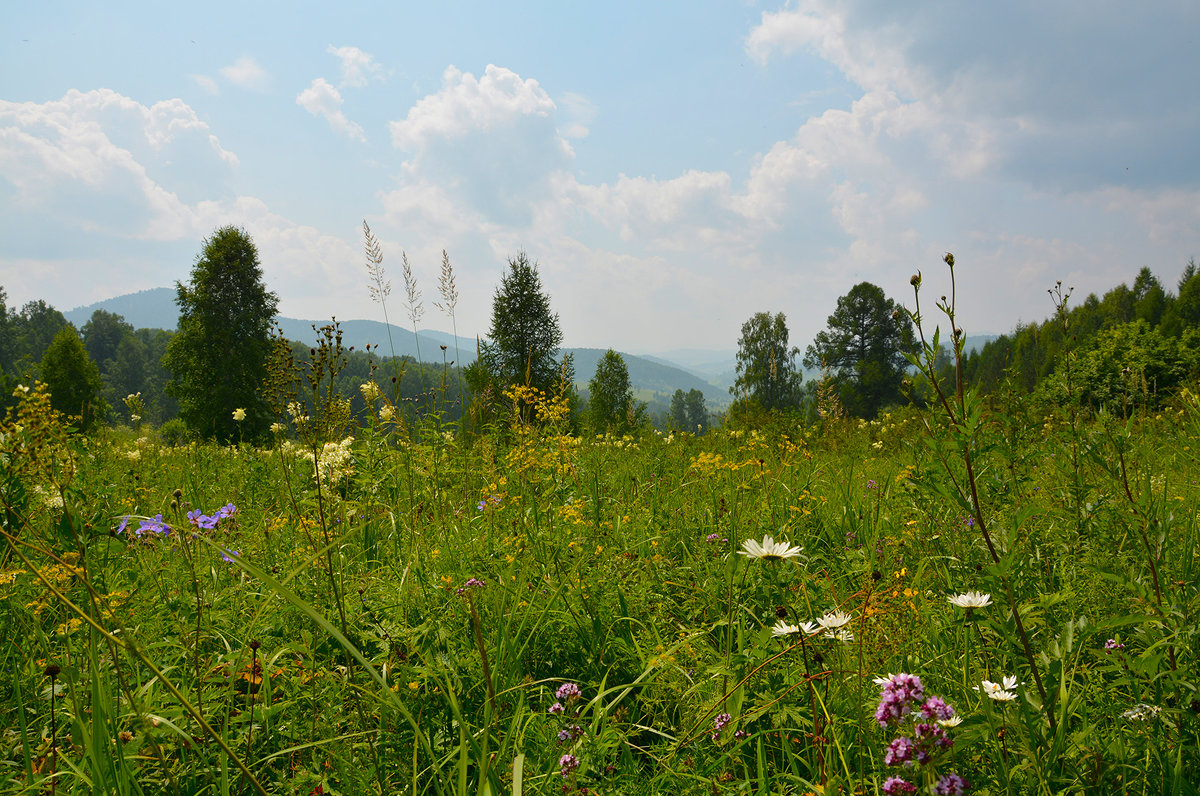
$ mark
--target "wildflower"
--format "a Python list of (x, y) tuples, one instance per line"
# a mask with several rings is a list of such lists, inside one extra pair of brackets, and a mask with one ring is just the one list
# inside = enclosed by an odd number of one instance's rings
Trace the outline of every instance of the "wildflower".
[(961, 608), (968, 609), (983, 608), (991, 605), (991, 598), (990, 594), (973, 591), (969, 591), (966, 593), (948, 597), (948, 601), (952, 604)]
[(380, 390), (377, 384), (373, 380), (360, 385), (360, 391), (364, 399), (368, 403), (372, 403), (380, 397)]
[(158, 514), (153, 518), (143, 519), (139, 520), (139, 527), (135, 532), (136, 536), (141, 536), (146, 532), (155, 533), (164, 536), (168, 536), (171, 530), (170, 526), (163, 520), (162, 514)]
[(982, 681), (981, 686), (975, 686), (974, 690), (981, 691), (992, 700), (1005, 702), (1015, 700), (1017, 696), (1013, 690), (1018, 684), (1015, 676), (1004, 676), (1001, 683), (997, 683), (986, 680)]
[(716, 716), (713, 722), (714, 730), (710, 737), (713, 742), (717, 741), (725, 727), (733, 720), (729, 713), (721, 713)]
[(277, 421), (271, 424), (269, 430), (274, 434), (282, 434), (286, 430), (286, 426), (282, 423)]
[(1105, 643), (1104, 648), (1107, 651), (1124, 649), (1125, 645), (1110, 637)]
[(556, 699), (561, 700), (572, 701), (581, 697), (581, 692), (577, 684), (568, 682), (560, 686), (556, 693)]
[(943, 728), (950, 729), (954, 728), (962, 724), (963, 720), (961, 716), (955, 715), (945, 719), (939, 719), (936, 723)]
[(828, 638), (845, 643), (849, 643), (854, 641), (854, 636), (852, 632), (844, 627), (839, 629), (825, 632), (825, 637)]
[(884, 794), (888, 796), (896, 796), (899, 794), (914, 793), (918, 790), (915, 785), (898, 776), (894, 776), (887, 779), (884, 783), (882, 789)]
[(232, 416), (236, 422), (240, 422), (244, 420), (246, 416), (246, 411), (242, 408), (238, 408), (232, 411)]
[(386, 404), (379, 409), (379, 416), (382, 421), (390, 421), (394, 415), (394, 407), (390, 404)]
[(483, 588), (486, 584), (484, 581), (471, 577), (460, 587), (456, 589), (456, 595), (460, 596), (471, 590)]
[(568, 754), (563, 754), (559, 761), (560, 771), (561, 775), (564, 779), (569, 778), (572, 773), (579, 767), (579, 760), (574, 755)]
[(770, 535), (764, 535), (761, 543), (754, 539), (745, 540), (742, 545), (743, 549), (738, 553), (752, 559), (757, 559), (771, 561), (776, 561), (799, 557), (802, 552), (802, 548), (798, 546), (791, 546), (785, 541), (776, 542)]
[(1123, 712), (1120, 717), (1130, 720), (1141, 721), (1146, 721), (1154, 718), (1162, 711), (1161, 707), (1143, 703), (1139, 704)]
[(919, 677), (904, 672), (890, 677), (882, 687), (880, 702), (875, 714), (876, 719), (880, 726), (887, 726), (894, 721), (898, 721), (911, 712), (913, 704), (924, 700), (924, 689)]
[(964, 778), (955, 772), (951, 772), (940, 777), (934, 787), (934, 793), (940, 796), (961, 796), (967, 792), (968, 784)]
[(914, 751), (915, 745), (913, 740), (906, 736), (900, 736), (891, 742), (884, 757), (885, 764), (891, 766), (900, 765), (912, 762), (914, 758)]
[[(941, 697), (935, 696), (930, 696), (921, 707), (921, 711), (926, 718), (936, 720), (943, 726), (947, 726), (941, 723), (955, 718), (955, 713), (952, 707), (945, 702)], [(949, 726), (954, 726), (962, 721), (961, 720)]]
[(122, 520), (115, 534), (122, 534), (127, 528), (130, 518), (131, 517), (127, 515), (122, 518)]
[(792, 635), (801, 633), (799, 625), (788, 624), (780, 619), (772, 628), (772, 636), (776, 638), (786, 637)]
[(234, 550), (223, 550), (221, 554), (222, 560), (227, 563), (233, 563), (235, 557), (240, 557), (240, 551)]
[(561, 702), (556, 701), (555, 703), (551, 705), (547, 712), (551, 714), (562, 714), (565, 709)]
[(848, 614), (837, 609), (832, 609), (816, 620), (817, 624), (829, 634), (843, 627), (850, 622), (852, 617)]

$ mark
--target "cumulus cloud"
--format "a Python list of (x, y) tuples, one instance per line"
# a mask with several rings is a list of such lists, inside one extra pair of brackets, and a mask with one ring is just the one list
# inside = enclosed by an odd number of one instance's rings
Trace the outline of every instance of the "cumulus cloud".
[(440, 184), (462, 207), (477, 211), (500, 223), (528, 223), (535, 203), (547, 197), (553, 175), (569, 166), (574, 151), (558, 131), (557, 106), (535, 79), (525, 79), (508, 69), (489, 64), (480, 78), (451, 67), (444, 72), (442, 89), (415, 102), (404, 119), (389, 122), (393, 144), (409, 155), (402, 174), (402, 182)]
[(313, 80), (310, 87), (297, 94), (296, 103), (313, 115), (324, 117), (335, 131), (355, 140), (365, 141), (366, 137), (361, 127), (347, 118), (341, 108), (343, 99), (339, 91), (323, 78)]
[(220, 186), (220, 173), (229, 175), (238, 162), (188, 105), (175, 98), (146, 106), (108, 89), (86, 92), (71, 90), (60, 100), (43, 103), (0, 103), (0, 179), (9, 183), (20, 198), (17, 212), (38, 214), (39, 223), (59, 223), (68, 228), (105, 229), (112, 234), (133, 237), (171, 237), (190, 228), (181, 195), (198, 197), (202, 192)]
[(383, 67), (371, 55), (354, 46), (337, 47), (329, 45), (326, 51), (340, 59), (341, 87), (365, 87), (371, 79), (382, 80), (386, 77)]
[(222, 76), (235, 85), (244, 89), (260, 92), (266, 91), (270, 83), (270, 75), (250, 56), (241, 56), (231, 64), (219, 70)]

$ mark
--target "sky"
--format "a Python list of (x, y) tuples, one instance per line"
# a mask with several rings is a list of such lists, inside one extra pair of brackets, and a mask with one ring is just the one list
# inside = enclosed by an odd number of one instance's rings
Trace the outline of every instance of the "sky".
[[(568, 345), (654, 354), (680, 348), (736, 349), (741, 325), (757, 312), (785, 313), (792, 343), (804, 348), (854, 284), (868, 280), (911, 308), (910, 275), (922, 270), (926, 308), (950, 287), (942, 255), (955, 253), (959, 323), (968, 334), (999, 333), (1053, 313), (1047, 290), (1060, 280), (1081, 299), (1132, 279), (1146, 265), (1172, 290), (1189, 258), (1200, 255), (1200, 3), (1019, 0), (997, 3), (796, 0), (792, 2), (465, 2), (313, 3), (216, 0), (202, 3), (7, 2), (0, 12), (0, 279), (11, 306), (42, 298), (63, 311), (121, 294), (186, 281), (206, 236), (224, 224), (245, 227), (258, 247), (265, 280), (288, 317), (390, 320), (408, 326), (401, 262), (406, 255), (420, 292), (421, 328), (487, 335), (493, 297), (508, 260), (523, 250), (536, 263)], [(392, 289), (384, 307), (372, 301), (363, 251), (364, 219), (381, 241)], [(458, 294), (453, 318), (437, 309), (443, 249), (448, 253)]]

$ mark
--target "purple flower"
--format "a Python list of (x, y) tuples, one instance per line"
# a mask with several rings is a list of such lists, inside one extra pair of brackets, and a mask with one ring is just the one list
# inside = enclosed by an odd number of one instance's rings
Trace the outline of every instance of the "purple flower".
[(460, 596), (466, 593), (470, 590), (474, 590), (482, 588), (486, 585), (484, 581), (471, 577), (463, 585), (457, 589), (455, 593)]
[(221, 554), (221, 559), (227, 563), (231, 563), (234, 561), (234, 557), (240, 557), (240, 551), (234, 550), (224, 550)]
[(143, 519), (139, 521), (139, 527), (135, 533), (139, 536), (147, 532), (151, 532), (166, 536), (170, 534), (171, 530), (170, 526), (165, 522), (161, 514), (157, 514), (154, 518)]
[(969, 786), (965, 779), (957, 773), (950, 773), (940, 777), (935, 786), (935, 794), (942, 796), (962, 796), (966, 791)]
[(882, 789), (884, 794), (891, 796), (896, 796), (900, 794), (915, 793), (917, 789), (915, 785), (898, 776), (894, 776), (887, 779), (884, 783)]
[(561, 685), (556, 692), (556, 699), (561, 700), (572, 701), (581, 697), (581, 692), (577, 684), (567, 682)]
[(1124, 648), (1126, 646), (1124, 644), (1117, 641), (1116, 639), (1110, 638), (1105, 643), (1104, 647), (1106, 651), (1119, 650)]
[(579, 760), (573, 755), (569, 754), (565, 754), (560, 757), (559, 763), (561, 776), (565, 779), (569, 777), (579, 766)]
[(922, 705), (921, 710), (925, 717), (934, 720), (947, 720), (951, 718), (955, 715), (954, 709), (950, 706), (941, 698), (937, 696), (932, 696)]
[(922, 701), (924, 697), (923, 685), (917, 676), (900, 672), (881, 682), (882, 688), (880, 702), (875, 714), (876, 721), (882, 726), (887, 726), (894, 721), (898, 721), (910, 712), (914, 703)]
[(729, 713), (721, 713), (715, 717), (713, 722), (715, 730), (719, 731), (723, 729), (731, 722), (732, 718)]
[(548, 713), (553, 714), (562, 714), (564, 711), (564, 707), (561, 703), (556, 701), (548, 710)]
[(901, 765), (911, 763), (913, 759), (915, 746), (913, 740), (906, 736), (900, 736), (891, 742), (884, 757), (885, 764), (889, 766)]
[(129, 525), (130, 516), (127, 515), (123, 517), (121, 522), (116, 532), (118, 535), (123, 533), (127, 529), (128, 523)]

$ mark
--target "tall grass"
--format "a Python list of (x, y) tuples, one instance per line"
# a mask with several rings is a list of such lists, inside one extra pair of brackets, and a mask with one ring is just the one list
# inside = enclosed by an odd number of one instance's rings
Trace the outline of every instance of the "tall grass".
[[(1, 793), (697, 793), (896, 793), (895, 776), (927, 788), (955, 770), (979, 793), (1196, 793), (1200, 758), (1197, 646), (1200, 399), (1185, 390), (1161, 413), (1118, 418), (1012, 399), (987, 402), (952, 384), (931, 410), (900, 409), (869, 423), (829, 413), (822, 425), (716, 429), (706, 434), (573, 437), (554, 401), (516, 390), (510, 415), (475, 435), (429, 433), (377, 386), (366, 388), (368, 415), (351, 419), (327, 388), (340, 360), (332, 328), (310, 371), (279, 381), (300, 390), (271, 447), (164, 446), (149, 428), (110, 429), (88, 439), (69, 435), (39, 389), (30, 391), (0, 431), (0, 488), (5, 556), (0, 584), (0, 725)], [(887, 765), (889, 750), (916, 722), (875, 720), (882, 679), (901, 672), (916, 675), (963, 720), (945, 733), (954, 742), (923, 766)], [(766, 559), (738, 554), (768, 535), (804, 550)], [(991, 595), (987, 606), (961, 609), (947, 598), (971, 590)]]

